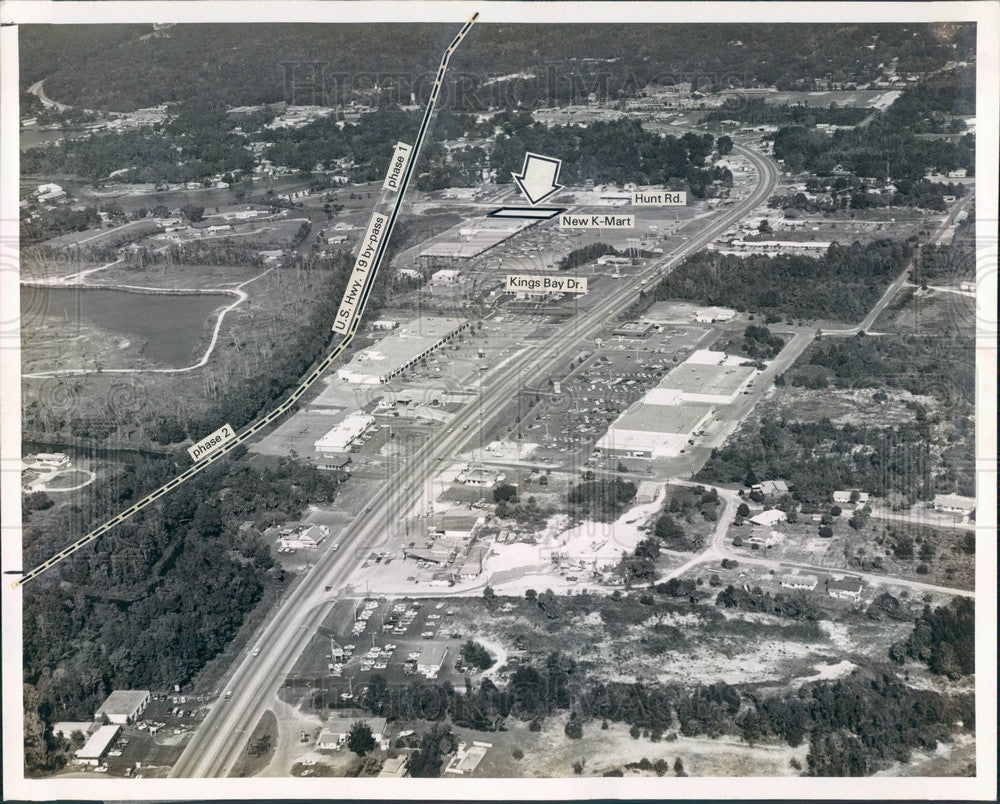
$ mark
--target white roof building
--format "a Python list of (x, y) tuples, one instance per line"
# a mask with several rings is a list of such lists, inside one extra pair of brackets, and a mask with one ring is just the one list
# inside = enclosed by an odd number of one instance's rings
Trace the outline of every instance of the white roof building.
[(768, 509), (750, 518), (749, 521), (754, 524), (769, 527), (787, 520), (787, 513), (779, 509)]
[(451, 339), (469, 325), (467, 320), (456, 318), (429, 316), (409, 321), (370, 347), (356, 354), (351, 361), (336, 373), (339, 378), (347, 382), (363, 384), (377, 384), (387, 382)]
[(421, 649), (419, 658), (417, 660), (417, 671), (429, 678), (436, 676), (442, 667), (447, 656), (448, 652), (447, 646), (439, 645), (427, 645)]
[(84, 746), (75, 752), (78, 761), (95, 766), (101, 763), (121, 729), (120, 724), (100, 726), (90, 737)]
[(110, 723), (123, 724), (131, 723), (137, 719), (151, 700), (150, 690), (114, 690), (95, 713), (94, 720), (99, 721), (105, 716)]
[(933, 503), (935, 510), (960, 514), (964, 516), (969, 516), (976, 508), (976, 499), (972, 497), (967, 497), (955, 494), (940, 494), (935, 496)]
[(387, 718), (337, 717), (329, 717), (325, 723), (317, 739), (317, 748), (325, 750), (337, 750), (345, 743), (352, 727), (360, 721), (368, 725), (376, 742), (384, 749), (388, 747), (388, 741), (386, 737)]
[(356, 412), (351, 414), (331, 429), (322, 437), (314, 442), (315, 449), (322, 453), (339, 453), (348, 452), (353, 444), (370, 428), (376, 423), (372, 415)]

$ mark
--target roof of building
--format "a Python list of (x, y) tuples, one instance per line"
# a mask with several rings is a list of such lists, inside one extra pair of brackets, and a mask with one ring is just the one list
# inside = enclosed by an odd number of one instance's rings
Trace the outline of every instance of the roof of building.
[(662, 380), (658, 387), (678, 390), (686, 394), (712, 395), (729, 397), (738, 392), (756, 373), (754, 366), (719, 365), (685, 362), (672, 369)]
[(387, 777), (400, 778), (405, 776), (407, 772), (406, 767), (407, 757), (403, 756), (391, 757), (386, 759), (378, 775), (380, 777)]
[(788, 493), (789, 487), (786, 481), (780, 479), (778, 480), (768, 480), (762, 481), (757, 485), (764, 494), (770, 495), (783, 494)]
[(323, 730), (335, 734), (344, 734), (348, 733), (354, 724), (359, 721), (363, 722), (371, 728), (373, 735), (384, 735), (387, 723), (387, 718), (357, 717), (341, 717), (331, 716), (323, 723)]
[(131, 715), (148, 701), (150, 694), (149, 690), (114, 690), (97, 710), (97, 714), (118, 714)]
[(390, 374), (409, 363), (420, 355), (433, 348), (442, 340), (465, 324), (465, 320), (460, 318), (429, 316), (407, 322), (369, 348), (357, 353), (351, 361), (339, 371), (385, 375)]
[(699, 425), (711, 411), (711, 406), (697, 404), (673, 405), (649, 404), (641, 400), (629, 408), (613, 423), (612, 428), (617, 431), (630, 430), (676, 434), (688, 434)]
[(443, 514), (440, 519), (440, 526), (447, 530), (470, 530), (485, 519), (482, 513), (474, 511), (468, 511), (460, 509), (454, 509)]
[(976, 499), (972, 497), (968, 497), (955, 494), (940, 494), (935, 496), (934, 501), (935, 506), (954, 508), (962, 510), (973, 511), (976, 507)]
[(750, 517), (749, 522), (761, 525), (772, 525), (785, 520), (788, 516), (785, 512), (779, 509), (769, 509)]
[(95, 728), (96, 724), (91, 721), (64, 721), (54, 723), (52, 727), (53, 734), (68, 736), (76, 732), (78, 732), (86, 736)]
[(100, 759), (108, 749), (110, 745), (119, 733), (121, 726), (116, 724), (102, 726), (97, 729), (89, 738), (83, 747), (76, 751), (76, 756), (81, 759)]
[(809, 575), (783, 575), (781, 578), (781, 585), (806, 585), (813, 586), (817, 585), (818, 580), (815, 576)]
[(827, 588), (831, 590), (851, 592), (860, 592), (863, 587), (863, 583), (860, 578), (852, 576), (848, 576), (841, 579), (830, 581)]

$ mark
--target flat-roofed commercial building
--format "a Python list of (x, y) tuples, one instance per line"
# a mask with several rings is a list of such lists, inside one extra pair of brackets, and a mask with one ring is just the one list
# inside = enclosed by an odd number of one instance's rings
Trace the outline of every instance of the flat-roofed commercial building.
[(471, 223), (465, 223), (448, 230), (432, 240), (420, 253), (419, 258), (426, 264), (450, 264), (454, 262), (471, 260), (512, 237), (524, 229), (536, 223), (537, 220), (523, 219), (485, 218)]
[(121, 725), (115, 724), (100, 727), (91, 735), (83, 747), (74, 752), (78, 762), (95, 766), (99, 765), (106, 755), (121, 729)]
[(713, 408), (707, 405), (650, 404), (641, 399), (621, 414), (595, 446), (603, 455), (652, 459), (678, 456), (693, 433), (701, 429), (711, 416)]
[(361, 436), (375, 424), (374, 416), (355, 411), (335, 426), (319, 439), (314, 442), (315, 449), (323, 454), (348, 452)]
[(363, 384), (377, 384), (386, 382), (410, 367), (468, 327), (468, 320), (446, 317), (422, 317), (408, 322), (372, 346), (360, 352), (345, 366), (338, 370), (338, 377), (347, 382)]
[(114, 690), (95, 713), (94, 720), (99, 721), (106, 717), (108, 722), (116, 724), (126, 724), (131, 723), (138, 719), (152, 698), (149, 690)]
[(732, 404), (751, 382), (758, 372), (752, 365), (736, 365), (736, 360), (744, 362), (740, 359), (727, 358), (719, 362), (697, 362), (690, 359), (672, 369), (660, 383), (659, 388), (680, 392), (680, 401), (685, 402), (708, 404)]

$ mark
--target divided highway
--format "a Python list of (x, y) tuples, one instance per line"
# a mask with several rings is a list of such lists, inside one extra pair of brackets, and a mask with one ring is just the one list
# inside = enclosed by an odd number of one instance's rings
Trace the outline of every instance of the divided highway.
[(562, 330), (527, 356), (521, 364), (501, 374), (495, 383), (483, 389), (478, 400), (461, 411), (446, 429), (439, 430), (410, 456), (403, 466), (375, 493), (366, 509), (353, 520), (340, 541), (344, 546), (340, 552), (326, 551), (283, 601), (268, 624), (262, 627), (255, 643), (261, 650), (258, 656), (246, 654), (236, 663), (225, 689), (233, 691), (230, 701), (220, 699), (194, 735), (170, 774), (180, 778), (225, 776), (233, 768), (253, 729), (336, 599), (324, 590), (328, 585), (338, 592), (372, 549), (388, 536), (402, 514), (417, 504), (427, 484), (447, 457), (464, 450), (497, 423), (507, 405), (523, 387), (539, 387), (550, 374), (597, 335), (604, 321), (636, 301), (643, 286), (665, 275), (763, 202), (773, 191), (778, 181), (777, 165), (752, 150), (734, 146), (755, 168), (759, 181), (750, 194), (729, 209), (706, 218), (701, 229), (670, 254), (637, 276), (627, 280), (589, 309), (566, 322)]
[(479, 16), (477, 12), (459, 31), (443, 55), (421, 124), (412, 147), (412, 155), (401, 178), (395, 201), (388, 216), (385, 230), (378, 243), (357, 302), (352, 309), (351, 317), (339, 331), (343, 334), (343, 338), (281, 404), (234, 437), (224, 443), (180, 474), (143, 498), (30, 570), (12, 584), (14, 590), (43, 573), (112, 529), (202, 471), (214, 462), (274, 423), (297, 404), (301, 398), (347, 348), (354, 339), (386, 250), (435, 107), (451, 55)]

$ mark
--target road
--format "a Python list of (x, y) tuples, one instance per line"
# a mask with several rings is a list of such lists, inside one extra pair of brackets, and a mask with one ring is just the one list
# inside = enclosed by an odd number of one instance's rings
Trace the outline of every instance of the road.
[(724, 502), (724, 509), (719, 518), (708, 547), (681, 565), (672, 569), (657, 580), (656, 584), (680, 577), (695, 567), (705, 563), (720, 561), (724, 558), (734, 559), (744, 565), (761, 566), (776, 572), (795, 570), (826, 574), (848, 575), (861, 578), (869, 586), (893, 585), (910, 589), (917, 592), (927, 592), (974, 598), (974, 591), (943, 586), (891, 576), (856, 571), (852, 569), (817, 565), (748, 556), (744, 553), (731, 550), (727, 543), (727, 537), (738, 507), (743, 500), (735, 490), (710, 484), (679, 480), (670, 480), (672, 484), (715, 489)]
[(749, 149), (737, 148), (754, 166), (760, 181), (748, 196), (729, 209), (690, 225), (701, 227), (668, 256), (623, 283), (592, 307), (566, 323), (560, 332), (526, 356), (520, 365), (500, 375), (492, 385), (482, 389), (478, 399), (460, 412), (445, 430), (439, 430), (410, 456), (403, 466), (377, 491), (364, 511), (344, 531), (352, 536), (340, 540), (345, 547), (339, 552), (324, 551), (313, 567), (288, 594), (254, 643), (261, 649), (259, 656), (244, 655), (234, 668), (225, 689), (234, 691), (230, 701), (220, 700), (193, 736), (170, 774), (181, 778), (223, 776), (232, 769), (257, 721), (267, 711), (277, 690), (333, 602), (325, 587), (341, 592), (350, 575), (373, 549), (390, 534), (391, 527), (385, 526), (416, 505), (444, 458), (466, 449), (501, 418), (505, 406), (523, 388), (539, 385), (598, 332), (603, 322), (637, 300), (641, 287), (671, 271), (688, 256), (702, 248), (769, 196), (779, 181), (776, 164)]
[[(879, 300), (860, 323), (852, 327), (844, 328), (821, 329), (820, 334), (827, 336), (851, 336), (863, 331), (867, 332), (900, 291), (908, 284), (909, 273), (912, 267), (912, 260), (887, 288)], [(971, 202), (974, 196), (970, 195), (953, 205), (935, 233), (930, 239), (930, 244), (940, 244), (959, 215)]]

